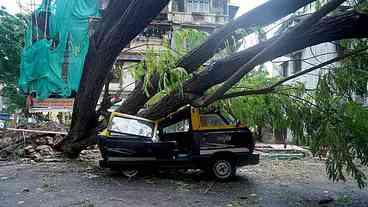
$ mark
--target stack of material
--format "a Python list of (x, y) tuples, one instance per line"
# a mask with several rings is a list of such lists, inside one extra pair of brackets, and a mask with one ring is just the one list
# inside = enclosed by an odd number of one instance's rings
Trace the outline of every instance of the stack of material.
[[(54, 158), (60, 154), (53, 150), (54, 145), (63, 139), (63, 135), (48, 134), (42, 133), (36, 133), (13, 131), (0, 131), (0, 159), (8, 159), (25, 158), (39, 162), (45, 160)], [(37, 124), (32, 124), (25, 126), (21, 126), (18, 128), (27, 129), (37, 130), (44, 131), (49, 131), (66, 132), (66, 128), (62, 125), (58, 124), (54, 122), (45, 122)]]

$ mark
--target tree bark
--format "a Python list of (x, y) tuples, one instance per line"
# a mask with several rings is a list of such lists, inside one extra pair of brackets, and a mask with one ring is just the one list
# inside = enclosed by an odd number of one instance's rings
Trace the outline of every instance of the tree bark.
[[(276, 38), (272, 38), (255, 46), (240, 52), (234, 54), (227, 58), (218, 61), (209, 66), (189, 80), (184, 82), (183, 86), (182, 93), (187, 94), (193, 94), (190, 96), (186, 95), (178, 99), (178, 91), (174, 91), (150, 108), (139, 113), (139, 115), (147, 118), (156, 119), (170, 114), (184, 105), (192, 103), (196, 97), (201, 96), (209, 89), (214, 86), (221, 83), (226, 80), (244, 64), (265, 48), (271, 45)], [(258, 65), (298, 50), (322, 43), (344, 39), (357, 38), (368, 38), (368, 28), (365, 23), (368, 22), (368, 15), (354, 11), (350, 11), (345, 13), (331, 17), (327, 17), (323, 19), (318, 23), (309, 29), (297, 35), (273, 50), (268, 56), (265, 56), (257, 61)], [(170, 107), (165, 103), (171, 103)], [(252, 70), (250, 67), (248, 72)]]
[(70, 157), (75, 157), (87, 146), (94, 142), (94, 135), (98, 124), (96, 114), (96, 108), (106, 77), (109, 73), (116, 58), (120, 53), (122, 49), (144, 29), (161, 11), (164, 7), (168, 4), (169, 0), (128, 0), (126, 1), (114, 0), (110, 5), (99, 25), (95, 34), (91, 37), (89, 50), (86, 57), (80, 87), (75, 101), (72, 122), (70, 131), (67, 137), (58, 145), (65, 154)]
[[(212, 57), (220, 49), (225, 48), (225, 40), (238, 29), (248, 29), (257, 26), (264, 26), (270, 24), (279, 19), (287, 15), (296, 11), (302, 7), (316, 1), (314, 0), (271, 0), (266, 3), (256, 8), (245, 14), (216, 31), (202, 44), (190, 52), (178, 61), (177, 66), (185, 69), (188, 73), (192, 73), (197, 70), (200, 66)], [(158, 84), (159, 78), (157, 74), (153, 74), (151, 80), (150, 79), (149, 95), (144, 92), (143, 84), (137, 85), (133, 91), (119, 108), (117, 111), (123, 113), (132, 114), (136, 114), (152, 96), (158, 92)]]
[(159, 76), (158, 76), (154, 74), (151, 79), (150, 84), (147, 90), (148, 90), (148, 95), (146, 92), (145, 93), (143, 80), (139, 81), (138, 82), (133, 91), (129, 94), (128, 98), (124, 101), (117, 111), (121, 113), (129, 114), (133, 115), (137, 113), (138, 113), (139, 109), (143, 108), (145, 104), (149, 99), (152, 96), (157, 93), (157, 89), (159, 88), (158, 83), (159, 85)]

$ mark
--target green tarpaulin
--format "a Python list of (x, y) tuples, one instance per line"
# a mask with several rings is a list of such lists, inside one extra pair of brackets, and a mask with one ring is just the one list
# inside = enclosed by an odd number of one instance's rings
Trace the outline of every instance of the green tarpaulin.
[(51, 96), (62, 97), (68, 97), (78, 90), (85, 58), (89, 45), (89, 17), (95, 16), (99, 16), (99, 0), (43, 0), (42, 4), (33, 14), (25, 35), (25, 46), (23, 50), (19, 84), (21, 92), (25, 94), (32, 94), (38, 99), (45, 99)]

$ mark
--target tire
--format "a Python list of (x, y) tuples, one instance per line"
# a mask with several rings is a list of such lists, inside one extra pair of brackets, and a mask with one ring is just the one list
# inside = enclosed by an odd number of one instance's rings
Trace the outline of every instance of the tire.
[(211, 173), (215, 178), (219, 180), (226, 181), (231, 179), (235, 177), (236, 171), (236, 169), (235, 162), (229, 159), (218, 159), (213, 162), (211, 166)]

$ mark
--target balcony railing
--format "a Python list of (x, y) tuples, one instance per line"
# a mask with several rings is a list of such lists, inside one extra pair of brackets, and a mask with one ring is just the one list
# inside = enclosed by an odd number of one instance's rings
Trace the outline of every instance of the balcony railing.
[(173, 12), (169, 14), (169, 20), (177, 24), (185, 24), (198, 25), (205, 24), (222, 25), (228, 22), (228, 16), (222, 15), (213, 14), (205, 13), (191, 13), (177, 12)]

